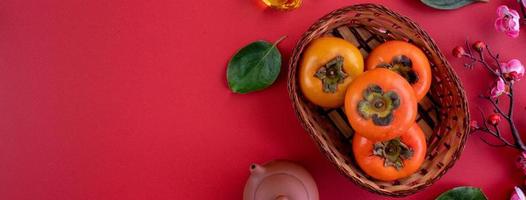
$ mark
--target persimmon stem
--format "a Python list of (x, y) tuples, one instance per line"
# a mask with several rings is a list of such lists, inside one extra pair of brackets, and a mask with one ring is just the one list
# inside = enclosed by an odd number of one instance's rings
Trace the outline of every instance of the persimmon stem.
[(274, 42), (274, 46), (276, 46), (280, 43), (289, 36), (283, 35), (285, 36), (281, 36), (278, 40)]

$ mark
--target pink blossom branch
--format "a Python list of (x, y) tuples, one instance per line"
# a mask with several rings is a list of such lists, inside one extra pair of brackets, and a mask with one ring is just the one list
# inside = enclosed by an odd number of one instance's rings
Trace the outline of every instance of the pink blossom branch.
[(523, 17), (523, 22), (526, 18), (526, 14), (524, 6), (524, 2), (523, 1), (525, 0), (519, 0), (520, 7), (521, 13)]
[[(514, 145), (502, 136), (500, 130), (497, 125), (495, 125), (493, 126), (493, 130), (489, 128), (488, 124), (486, 120), (484, 120), (483, 127), (479, 127), (477, 130), (487, 133), (495, 137), (501, 141), (503, 143), (501, 144), (494, 144), (490, 143), (486, 140), (484, 138), (480, 137), (483, 142), (491, 146), (496, 147), (501, 147), (505, 146), (515, 148), (521, 150), (519, 146)], [(482, 118), (485, 118), (485, 114), (480, 107), (478, 108), (481, 114)]]
[(524, 152), (526, 149), (526, 147), (521, 138), (518, 130), (513, 120), (514, 99), (513, 96), (513, 85), (514, 81), (513, 80), (509, 82), (509, 96), (508, 94), (509, 100), (509, 106), (508, 117), (505, 119), (507, 120), (512, 132), (512, 135), (516, 143), (515, 144), (521, 148)]
[(481, 94), (481, 98), (488, 100), (494, 107), (496, 112), (500, 114), (500, 115), (506, 119), (510, 118), (509, 117), (500, 107), (501, 106), (498, 106), (497, 102), (490, 97), (488, 96), (482, 96)]
[[(477, 62), (483, 65), (486, 69), (489, 72), (496, 76), (500, 76), (500, 74), (489, 65), (485, 60), (483, 55), (483, 51), (475, 51), (478, 53), (479, 57), (480, 58), (477, 58), (472, 54), (471, 47), (466, 40), (466, 49), (469, 51), (461, 56), (463, 56), (471, 59), (472, 61), (473, 62), (468, 65), (472, 65), (476, 62)], [(487, 49), (487, 45), (483, 46)], [(495, 60), (497, 60), (496, 57)], [(497, 64), (498, 66), (498, 61)]]
[[(513, 120), (514, 99), (513, 90), (514, 81), (519, 79), (518, 73), (524, 73), (524, 67), (518, 61), (514, 61), (515, 67), (517, 67), (517, 62), (522, 69), (515, 71), (509, 69), (511, 68), (506, 68), (501, 71), (502, 67), (498, 59), (499, 55), (492, 53), (487, 45), (479, 41), (473, 44), (474, 51), (478, 53), (478, 57), (474, 55), (471, 47), (466, 40), (466, 51), (461, 47), (457, 47), (453, 50), (453, 54), (457, 57), (465, 57), (470, 59), (472, 63), (466, 63), (465, 66), (471, 69), (474, 67), (475, 63), (479, 63), (491, 74), (502, 80), (500, 80), (502, 85), (507, 85), (508, 93), (505, 92), (505, 87), (501, 86), (501, 90), (497, 90), (496, 94), (494, 94), (492, 89), (492, 96), (481, 95), (481, 97), (489, 101), (493, 107), (495, 114), (490, 115), (488, 119), (484, 120), (486, 116), (483, 111), (479, 108), (484, 122), (482, 127), (472, 127), (473, 131), (481, 131), (490, 134), (502, 142), (502, 144), (493, 144), (482, 138), (483, 142), (491, 146), (502, 146), (511, 147), (522, 151), (526, 151), (526, 147)], [(499, 126), (500, 117), (504, 118), (509, 125), (511, 133), (513, 137), (513, 142), (509, 141), (502, 136)], [(497, 97), (505, 93), (506, 93), (509, 99), (509, 104), (507, 113), (499, 106)], [(484, 51), (486, 50), (495, 63), (496, 69), (488, 63), (484, 56)], [(513, 65), (511, 61), (508, 61), (507, 66)], [(491, 120), (491, 124), (487, 123)]]
[(488, 45), (486, 45), (486, 49), (489, 55), (494, 61), (496, 63), (497, 69), (493, 74), (504, 79), (505, 79), (504, 74), (500, 72), (501, 66), (500, 66), (501, 64), (499, 60), (499, 54), (493, 54), (491, 50)]

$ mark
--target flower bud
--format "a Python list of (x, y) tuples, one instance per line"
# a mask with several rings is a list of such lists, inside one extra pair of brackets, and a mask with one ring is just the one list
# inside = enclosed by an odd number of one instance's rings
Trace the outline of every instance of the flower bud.
[(478, 123), (477, 121), (473, 120), (471, 120), (469, 126), (470, 126), (470, 130), (473, 131), (477, 130), (479, 128)]
[(487, 118), (487, 122), (492, 125), (494, 126), (498, 125), (501, 119), (500, 115), (496, 114), (498, 113), (493, 113)]
[(518, 80), (519, 78), (519, 76), (517, 72), (515, 71), (511, 71), (513, 72), (508, 73), (508, 76), (510, 80)]
[(473, 47), (472, 45), (473, 49), (474, 49), (479, 52), (481, 52), (486, 48), (486, 44), (484, 42), (480, 41), (475, 41), (477, 42), (473, 43)]
[(454, 48), (452, 52), (453, 56), (459, 58), (460, 58), (464, 55), (466, 54), (465, 50), (462, 46), (458, 46)]

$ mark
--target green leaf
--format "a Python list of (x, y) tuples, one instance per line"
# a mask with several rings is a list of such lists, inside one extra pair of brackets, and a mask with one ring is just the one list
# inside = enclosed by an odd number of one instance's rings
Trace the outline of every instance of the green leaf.
[(277, 78), (279, 74), (281, 66), (281, 54), (275, 46), (286, 37), (283, 37), (273, 44), (265, 41), (256, 41), (240, 49), (231, 59), (228, 64), (227, 73), (227, 79), (229, 87), (233, 92), (243, 94), (264, 89), (272, 85)]
[(472, 3), (479, 2), (487, 2), (490, 0), (421, 0), (421, 2), (433, 8), (445, 10), (450, 10), (459, 8), (467, 5)]
[(468, 187), (462, 186), (464, 187), (457, 187), (450, 190), (441, 194), (436, 200), (487, 200), (487, 198), (479, 188), (472, 187)]

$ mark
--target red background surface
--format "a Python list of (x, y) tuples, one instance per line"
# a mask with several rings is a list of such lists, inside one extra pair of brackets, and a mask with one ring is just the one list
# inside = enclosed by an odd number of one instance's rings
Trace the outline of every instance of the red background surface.
[[(385, 198), (363, 190), (339, 174), (320, 153), (294, 116), (286, 90), (286, 65), (275, 85), (264, 91), (246, 95), (232, 94), (227, 87), (225, 77), (226, 63), (237, 49), (256, 39), (275, 40), (284, 34), (289, 36), (279, 47), (287, 64), (292, 49), (302, 33), (317, 19), (330, 11), (340, 7), (366, 1), (332, 0), (306, 0), (300, 9), (290, 12), (263, 10), (254, 0), (164, 1), (51, 0), (3, 0), (0, 6), (0, 199), (18, 200), (25, 199), (241, 199), (249, 164), (253, 162), (259, 163), (278, 158), (295, 160), (303, 165), (312, 173), (318, 184), (321, 199), (381, 199)], [(480, 67), (470, 72), (462, 67), (462, 62), (451, 57), (450, 50), (467, 38), (484, 40), (501, 53), (504, 59), (518, 58), (525, 62), (526, 34), (513, 40), (495, 31), (492, 24), (499, 1), (474, 5), (455, 11), (438, 11), (425, 7), (415, 0), (377, 1), (411, 18), (427, 30), (450, 60), (466, 87), (472, 112), (477, 106), (488, 107), (476, 97), (490, 82), (490, 77)], [(489, 147), (475, 135), (470, 138), (460, 159), (446, 175), (431, 187), (406, 199), (431, 199), (447, 189), (462, 185), (481, 187), (491, 199), (506, 199), (514, 185), (523, 183), (523, 176), (514, 166), (515, 151)], [(517, 108), (519, 129), (526, 130), (524, 113), (526, 80), (517, 85), (518, 98), (522, 101)], [(501, 2), (513, 6), (514, 0)]]

